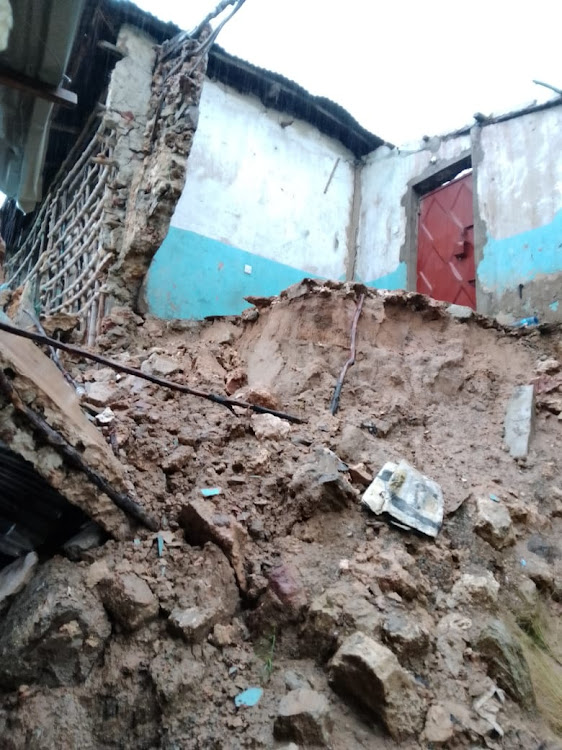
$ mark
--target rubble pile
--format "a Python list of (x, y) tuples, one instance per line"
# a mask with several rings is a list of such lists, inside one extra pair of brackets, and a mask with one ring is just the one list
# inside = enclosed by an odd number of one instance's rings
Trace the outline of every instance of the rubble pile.
[(367, 290), (357, 330), (357, 360), (346, 376), (336, 417), (328, 412), (334, 386), (346, 358), (358, 286), (305, 281), (273, 299), (260, 299), (238, 319), (163, 322), (116, 308), (105, 321), (98, 346), (111, 360), (187, 385), (303, 417), (303, 425), (236, 407), (231, 410), (106, 368), (63, 360), (83, 389), (82, 407), (122, 467), (121, 484), (158, 520), (159, 532), (137, 527), (125, 538), (89, 535), (52, 558), (17, 568), (18, 586), (0, 578), (0, 589), (11, 592), (0, 626), (0, 735), (5, 748), (296, 748), (453, 747), (560, 748), (560, 722), (562, 635), (557, 625), (562, 611), (562, 491), (558, 389), (562, 347), (559, 334), (505, 330), (478, 316), (457, 319), (445, 306), (418, 295)]

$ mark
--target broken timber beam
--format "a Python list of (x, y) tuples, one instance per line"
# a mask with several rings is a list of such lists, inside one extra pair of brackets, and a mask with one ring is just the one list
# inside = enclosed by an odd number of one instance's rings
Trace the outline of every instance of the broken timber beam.
[(0, 367), (0, 388), (16, 411), (24, 416), (47, 443), (53, 447), (61, 454), (68, 464), (79, 470), (115, 503), (115, 505), (152, 531), (157, 531), (159, 527), (158, 522), (138, 503), (125, 494), (118, 492), (100, 475), (86, 464), (79, 452), (71, 445), (38, 414), (23, 402), (5, 372)]
[(72, 355), (87, 359), (110, 368), (116, 371), (135, 376), (153, 383), (159, 386), (205, 399), (225, 407), (232, 411), (232, 407), (238, 407), (264, 414), (270, 414), (291, 423), (304, 424), (306, 420), (296, 416), (257, 405), (191, 388), (187, 386), (144, 373), (138, 369), (118, 364), (105, 357), (87, 351), (79, 347), (60, 342), (47, 336), (20, 329), (4, 322), (0, 321), (0, 330), (18, 336), (64, 351)]
[(35, 97), (66, 107), (72, 108), (76, 106), (78, 101), (77, 94), (59, 86), (53, 86), (36, 79), (23, 75), (4, 66), (0, 66), (0, 85), (19, 90), (25, 93), (28, 93)]

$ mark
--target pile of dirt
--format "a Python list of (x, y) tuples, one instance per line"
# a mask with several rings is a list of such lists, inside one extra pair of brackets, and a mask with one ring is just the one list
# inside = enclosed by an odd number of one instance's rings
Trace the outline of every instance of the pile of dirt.
[[(562, 608), (562, 462), (559, 445), (562, 342), (557, 332), (516, 335), (474, 315), (457, 319), (444, 305), (416, 295), (365, 290), (356, 285), (303, 282), (271, 300), (260, 300), (239, 319), (167, 323), (116, 309), (106, 321), (99, 347), (112, 359), (157, 376), (290, 413), (307, 420), (299, 425), (234, 407), (234, 411), (101, 367), (65, 362), (83, 388), (82, 406), (104, 435), (123, 468), (124, 485), (160, 522), (158, 534), (138, 528), (133, 539), (71, 545), (72, 562), (61, 555), (41, 564), (0, 621), (0, 731), (4, 748), (287, 748), (321, 746), (339, 749), (402, 746), (556, 748), (562, 707), (562, 637), (557, 624)], [(361, 494), (385, 462), (405, 460), (441, 486), (444, 499), (444, 525), (435, 539), (401, 529), (361, 508)], [(516, 386), (535, 382), (538, 408), (528, 457), (512, 459), (502, 437), (506, 407)], [(349, 352), (350, 329), (360, 292), (366, 295), (358, 326), (356, 364), (348, 370), (337, 415), (328, 411), (335, 383)]]

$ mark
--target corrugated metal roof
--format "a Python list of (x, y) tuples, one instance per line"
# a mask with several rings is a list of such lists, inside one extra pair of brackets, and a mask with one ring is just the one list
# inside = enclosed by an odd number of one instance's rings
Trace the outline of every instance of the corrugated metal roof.
[[(7, 49), (0, 54), (0, 67), (24, 75), (40, 83), (58, 86), (62, 83), (85, 0), (12, 0), (13, 24)], [(23, 211), (33, 210), (42, 196), (42, 169), (48, 141), (48, 127), (54, 104), (29, 94), (0, 84), (0, 190), (17, 199)]]

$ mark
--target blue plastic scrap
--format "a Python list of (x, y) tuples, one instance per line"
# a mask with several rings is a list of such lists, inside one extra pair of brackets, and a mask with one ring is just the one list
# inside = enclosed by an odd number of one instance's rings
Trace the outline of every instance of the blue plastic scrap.
[(499, 498), (494, 494), (490, 494), (490, 497), (489, 495), (491, 501), (498, 503), (500, 502)]
[(162, 557), (163, 555), (164, 545), (164, 541), (160, 533), (157, 537), (157, 547), (158, 557)]
[(235, 706), (238, 707), (251, 707), (257, 705), (263, 694), (263, 689), (258, 687), (251, 687), (239, 694), (234, 698)]
[(539, 324), (539, 320), (537, 316), (533, 316), (531, 317), (523, 318), (513, 324), (513, 327), (520, 328), (532, 326)]
[(207, 498), (208, 497), (212, 497), (221, 494), (221, 488), (204, 488), (200, 490), (200, 491), (203, 496)]

